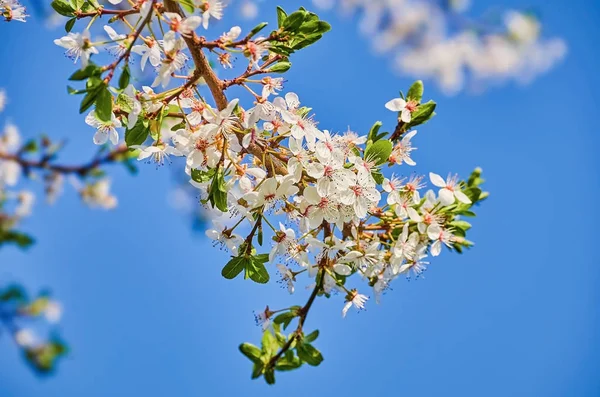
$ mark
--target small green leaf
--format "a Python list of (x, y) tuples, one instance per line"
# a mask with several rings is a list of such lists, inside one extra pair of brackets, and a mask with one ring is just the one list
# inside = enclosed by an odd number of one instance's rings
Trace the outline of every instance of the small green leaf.
[(390, 155), (391, 155), (393, 147), (392, 142), (388, 140), (380, 140), (367, 145), (365, 151), (364, 158), (369, 161), (375, 161), (377, 166), (383, 164), (388, 161)]
[(260, 260), (255, 256), (251, 258), (249, 265), (246, 269), (246, 273), (249, 278), (258, 283), (264, 284), (268, 282), (270, 278), (269, 274), (265, 266), (263, 261)]
[(96, 98), (95, 104), (96, 104), (95, 110), (96, 116), (99, 120), (106, 122), (110, 121), (112, 117), (112, 95), (108, 89), (106, 85), (100, 89)]
[(269, 68), (268, 72), (273, 73), (283, 73), (287, 71), (291, 68), (291, 63), (287, 61), (281, 61), (276, 64), (270, 68)]
[(239, 351), (247, 357), (252, 361), (255, 362), (260, 362), (260, 358), (262, 354), (261, 350), (257, 347), (256, 346), (249, 343), (244, 343), (239, 346)]
[(287, 14), (283, 8), (279, 6), (277, 6), (277, 15), (278, 27), (282, 27), (283, 25), (283, 23), (287, 17)]
[(453, 227), (461, 230), (465, 232), (469, 230), (472, 226), (469, 222), (458, 220), (457, 220), (449, 223), (449, 225)]
[(296, 315), (295, 313), (288, 311), (287, 311), (276, 316), (273, 320), (274, 323), (277, 324), (281, 324), (289, 320), (290, 320), (297, 316)]
[(409, 100), (413, 100), (417, 102), (421, 101), (424, 89), (423, 83), (421, 80), (417, 80), (412, 84), (407, 93), (407, 96)]
[(255, 379), (261, 376), (263, 372), (264, 368), (264, 365), (261, 363), (263, 362), (255, 362), (254, 364), (251, 378), (254, 379)]
[(228, 208), (227, 201), (227, 191), (223, 173), (224, 170), (218, 169), (215, 174), (212, 180), (209, 190), (208, 200), (211, 204), (213, 208), (216, 207), (223, 212), (227, 212)]
[(78, 70), (72, 74), (69, 78), (69, 80), (74, 81), (79, 81), (87, 79), (93, 76), (99, 76), (103, 73), (101, 67), (90, 62), (85, 68)]
[(128, 64), (124, 64), (126, 65), (123, 68), (123, 70), (119, 79), (119, 87), (120, 89), (124, 89), (129, 85), (130, 79), (130, 72)]
[(125, 141), (128, 147), (130, 147), (133, 145), (140, 145), (144, 143), (148, 136), (150, 132), (149, 126), (145, 126), (142, 120), (138, 119), (136, 123), (132, 128), (128, 128), (125, 132)]
[(283, 23), (282, 27), (289, 32), (295, 32), (299, 29), (303, 22), (307, 13), (304, 11), (298, 10), (287, 16)]
[(77, 18), (75, 17), (70, 19), (65, 23), (65, 30), (67, 33), (71, 32), (77, 20)]
[(418, 106), (414, 113), (412, 115), (411, 123), (407, 123), (409, 127), (413, 127), (424, 123), (434, 116), (435, 114), (436, 103), (433, 101), (429, 101)]
[(191, 176), (193, 180), (199, 183), (202, 183), (207, 182), (212, 179), (215, 173), (215, 169), (211, 169), (208, 171), (203, 171), (196, 169), (192, 169), (191, 172)]
[(260, 23), (253, 28), (247, 36), (247, 37), (251, 37), (250, 38), (254, 36), (266, 27), (268, 24), (267, 22), (263, 22), (261, 23)]
[(296, 356), (294, 354), (292, 350), (288, 350), (283, 357), (278, 360), (274, 368), (279, 371), (286, 371), (293, 370), (298, 368), (302, 366), (302, 361)]
[(264, 377), (267, 383), (268, 384), (273, 385), (271, 384), (275, 384), (275, 380), (274, 369), (272, 368), (268, 368), (264, 373)]
[(245, 269), (247, 261), (247, 258), (243, 257), (233, 257), (224, 267), (221, 272), (222, 276), (228, 279), (232, 279), (241, 273), (241, 271)]
[(179, 0), (179, 2), (182, 7), (186, 12), (190, 13), (194, 13), (195, 10), (195, 6), (193, 0)]
[(70, 95), (76, 95), (83, 94), (87, 92), (87, 90), (77, 90), (69, 86), (67, 86), (67, 90)]
[(322, 354), (315, 348), (311, 345), (307, 343), (299, 343), (296, 350), (297, 350), (299, 358), (303, 361), (312, 366), (318, 366), (323, 360)]
[(58, 13), (64, 16), (71, 17), (74, 15), (74, 11), (75, 11), (71, 5), (71, 4), (64, 0), (53, 0), (51, 4), (52, 8)]
[(374, 142), (378, 140), (377, 138), (378, 132), (382, 125), (382, 121), (378, 121), (374, 123), (369, 132), (367, 137), (367, 141), (371, 141)]
[(82, 100), (79, 111), (81, 113), (85, 112), (88, 109), (93, 105), (96, 100), (96, 98), (98, 94), (98, 90), (91, 90), (93, 91), (88, 91), (87, 93)]
[(319, 332), (318, 330), (314, 330), (314, 331), (304, 337), (304, 342), (310, 343), (314, 341), (318, 338), (319, 334)]
[(30, 236), (24, 233), (13, 231), (2, 231), (0, 228), (0, 246), (7, 244), (16, 244), (20, 248), (25, 249), (30, 247), (34, 243), (34, 239)]

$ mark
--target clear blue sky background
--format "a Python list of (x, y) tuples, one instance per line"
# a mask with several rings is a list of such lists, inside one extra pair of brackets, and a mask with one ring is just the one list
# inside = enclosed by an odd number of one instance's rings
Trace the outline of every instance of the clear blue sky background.
[[(25, 226), (40, 241), (29, 253), (4, 248), (0, 254), (0, 281), (18, 280), (34, 291), (49, 285), (66, 308), (61, 330), (73, 349), (54, 376), (42, 380), (30, 372), (7, 337), (0, 334), (0, 396), (91, 397), (120, 396), (264, 396), (395, 395), (418, 396), (600, 396), (599, 258), (597, 246), (599, 175), (597, 122), (600, 60), (597, 55), (600, 9), (596, 1), (502, 1), (503, 6), (538, 6), (549, 33), (565, 37), (570, 47), (566, 62), (525, 88), (510, 84), (478, 96), (444, 97), (429, 83), (425, 96), (439, 101), (438, 116), (416, 136), (418, 170), (467, 174), (475, 165), (483, 168), (492, 197), (480, 208), (470, 237), (477, 243), (474, 249), (461, 256), (446, 253), (434, 261), (425, 279), (414, 282), (398, 281), (379, 306), (369, 301), (368, 311), (340, 318), (341, 298), (319, 300), (306, 326), (322, 330), (317, 344), (326, 358), (321, 367), (280, 374), (274, 388), (250, 379), (250, 363), (236, 350), (240, 341), (259, 341), (261, 331), (254, 325), (252, 311), (269, 303), (305, 301), (305, 290), (290, 298), (277, 285), (263, 286), (240, 280), (226, 281), (219, 274), (226, 257), (190, 229), (189, 220), (168, 207), (165, 192), (173, 186), (170, 169), (146, 166), (136, 178), (115, 167), (112, 174), (121, 205), (112, 213), (86, 209), (71, 190), (52, 208), (40, 203)], [(411, 82), (394, 74), (384, 60), (374, 57), (352, 23), (329, 14), (334, 29), (323, 41), (294, 58), (287, 87), (313, 108), (324, 129), (365, 131), (378, 118), (391, 128), (394, 117), (382, 105)], [(6, 112), (28, 137), (43, 133), (70, 139), (64, 161), (82, 161), (92, 154), (92, 132), (76, 114), (79, 99), (66, 95), (66, 78), (74, 68), (51, 42), (62, 30), (50, 32), (34, 17), (28, 24), (0, 24), (0, 86), (7, 89), (11, 100)]]

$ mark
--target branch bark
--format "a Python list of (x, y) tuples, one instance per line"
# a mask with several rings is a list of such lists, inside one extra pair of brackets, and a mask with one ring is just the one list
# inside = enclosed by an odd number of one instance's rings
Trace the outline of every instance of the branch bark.
[[(210, 90), (216, 105), (219, 110), (223, 110), (227, 107), (228, 101), (224, 91), (226, 85), (216, 76), (202, 50), (201, 44), (196, 44), (201, 42), (195, 34), (191, 37), (183, 37), (196, 67), (191, 77), (190, 81), (194, 82), (203, 77)], [(264, 158), (267, 164), (263, 164), (267, 170), (273, 169), (277, 175), (287, 175), (287, 168), (282, 162), (265, 153), (265, 148), (253, 143), (247, 148), (247, 152), (251, 154), (256, 158), (261, 160)], [(164, 0), (164, 6), (167, 11), (179, 14), (182, 18), (186, 17), (185, 13), (177, 2), (173, 0)], [(244, 134), (237, 134), (239, 140), (242, 140)]]

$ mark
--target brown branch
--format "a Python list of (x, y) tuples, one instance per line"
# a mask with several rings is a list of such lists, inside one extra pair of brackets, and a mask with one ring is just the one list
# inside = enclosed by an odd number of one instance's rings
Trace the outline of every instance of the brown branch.
[[(137, 30), (133, 34), (129, 45), (125, 52), (120, 56), (114, 62), (103, 69), (103, 71), (110, 70), (108, 76), (103, 80), (108, 84), (112, 78), (118, 65), (124, 60), (127, 62), (131, 54), (131, 52), (135, 43), (141, 34), (146, 24), (147, 24), (151, 21), (153, 14), (153, 8), (148, 13), (148, 14), (141, 23)], [(152, 4), (151, 7), (154, 7), (156, 0), (152, 0)]]
[[(183, 36), (191, 54), (196, 67), (191, 79), (194, 83), (198, 78), (203, 77), (207, 84), (215, 100), (216, 105), (219, 110), (226, 108), (228, 103), (227, 99), (223, 92), (220, 81), (215, 74), (203, 53), (201, 47), (197, 45), (193, 37), (189, 37)], [(166, 11), (177, 13), (183, 18), (187, 17), (178, 3), (173, 0), (165, 0), (164, 5)]]
[[(301, 337), (303, 333), (303, 327), (310, 309), (322, 287), (326, 273), (325, 266), (327, 266), (327, 256), (324, 256), (321, 260), (319, 264), (320, 269), (319, 270), (316, 279), (316, 284), (307, 302), (299, 311), (299, 316), (298, 325), (292, 336), (290, 338), (282, 348), (278, 351), (276, 355), (272, 357), (266, 367), (267, 368), (271, 368), (275, 366), (277, 362), (291, 347), (294, 341)], [(324, 239), (331, 236), (332, 232), (329, 224), (325, 220), (322, 224), (324, 235)]]
[[(223, 82), (216, 76), (202, 50), (202, 46), (199, 43), (200, 39), (195, 34), (191, 37), (183, 37), (189, 50), (196, 67), (191, 77), (186, 86), (192, 86), (201, 76), (205, 81), (210, 90), (218, 109), (222, 110), (227, 107), (228, 101), (225, 95)], [(277, 174), (283, 175), (287, 175), (287, 170), (285, 166), (278, 161), (274, 159), (270, 155), (265, 158), (271, 164), (264, 164), (267, 169), (274, 169)], [(177, 13), (183, 18), (187, 17), (178, 3), (174, 0), (165, 0), (164, 5), (166, 11)], [(253, 143), (247, 148), (247, 152), (251, 154), (258, 159), (262, 159), (265, 149), (258, 145)], [(244, 134), (237, 133), (238, 138), (241, 142)]]
[(99, 16), (106, 15), (115, 15), (122, 19), (126, 16), (139, 13), (139, 9), (134, 8), (127, 10), (115, 10), (99, 8), (95, 11), (89, 12), (83, 12), (79, 10), (75, 11), (75, 17), (78, 19), (89, 17)]
[(62, 165), (50, 163), (47, 159), (37, 160), (29, 160), (24, 158), (19, 154), (8, 154), (0, 152), (0, 160), (12, 161), (17, 163), (26, 171), (30, 169), (41, 169), (62, 174), (76, 174), (82, 176), (86, 175), (93, 170), (101, 165), (115, 162), (122, 155), (126, 153), (129, 149), (124, 145), (118, 147), (102, 157), (98, 157), (89, 162), (82, 165)]
[(317, 277), (317, 282), (307, 302), (299, 311), (299, 316), (298, 325), (296, 329), (284, 346), (283, 345), (276, 355), (272, 357), (266, 366), (267, 369), (275, 366), (277, 362), (291, 347), (294, 342), (299, 338), (300, 338), (303, 332), (303, 327), (310, 309), (318, 294), (322, 287), (324, 277), (326, 273), (325, 270), (321, 269)]

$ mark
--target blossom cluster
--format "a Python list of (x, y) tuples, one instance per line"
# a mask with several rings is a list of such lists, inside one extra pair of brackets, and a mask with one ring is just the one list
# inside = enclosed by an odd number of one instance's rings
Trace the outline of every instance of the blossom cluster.
[(23, 288), (15, 285), (0, 288), (0, 331), (9, 333), (20, 348), (26, 361), (37, 371), (41, 373), (47, 373), (55, 369), (57, 360), (66, 354), (68, 349), (64, 342), (52, 331), (48, 337), (42, 337), (41, 333), (44, 328), (52, 327), (60, 320), (62, 313), (62, 307), (45, 292), (34, 298), (29, 298)]
[[(23, 221), (32, 214), (38, 183), (42, 185), (43, 195), (49, 203), (53, 203), (62, 193), (64, 181), (68, 178), (81, 197), (83, 202), (92, 207), (113, 208), (116, 204), (116, 197), (109, 192), (110, 180), (104, 177), (101, 168), (106, 163), (119, 161), (128, 164), (127, 148), (118, 148), (106, 154), (99, 153), (89, 162), (79, 165), (63, 165), (56, 162), (56, 157), (63, 145), (52, 141), (47, 136), (25, 140), (14, 123), (6, 122), (0, 134), (0, 248), (11, 244), (23, 249), (29, 248), (34, 242), (34, 238), (21, 230)], [(20, 348), (27, 362), (39, 373), (47, 373), (54, 370), (57, 360), (67, 353), (67, 347), (53, 330), (47, 337), (43, 337), (44, 328), (52, 326), (59, 321), (62, 313), (61, 306), (44, 292), (34, 299), (30, 299), (22, 288), (13, 285), (0, 289), (0, 334), (9, 334)], [(0, 88), (0, 113), (7, 104), (6, 92)]]
[(26, 13), (26, 8), (16, 0), (0, 0), (0, 16), (4, 18), (4, 20), (8, 22), (13, 21), (25, 22), (27, 17), (30, 17)]
[[(379, 53), (390, 53), (394, 58), (394, 66), (404, 74), (434, 79), (447, 94), (454, 94), (466, 87), (475, 90), (480, 90), (488, 85), (509, 80), (525, 83), (548, 71), (565, 57), (567, 50), (566, 42), (559, 38), (544, 38), (541, 33), (542, 27), (540, 20), (532, 13), (515, 10), (508, 10), (492, 17), (488, 13), (478, 19), (469, 15), (470, 0), (446, 1), (408, 0), (374, 0), (367, 2), (359, 2), (352, 0), (312, 0), (315, 5), (323, 9), (338, 8), (342, 14), (360, 14), (359, 27), (362, 33), (372, 41), (373, 48)], [(252, 19), (258, 15), (258, 3), (250, 0), (241, 0), (240, 9), (245, 17)]]
[[(239, 349), (254, 362), (253, 377), (262, 376), (273, 384), (275, 370), (295, 369), (305, 363), (318, 366), (323, 356), (311, 343), (319, 333), (303, 334), (307, 313), (317, 297), (342, 293), (341, 312), (344, 317), (352, 307), (363, 310), (369, 300), (367, 288), (379, 299), (397, 277), (417, 278), (427, 269), (429, 256), (438, 256), (444, 247), (459, 252), (473, 244), (465, 238), (471, 225), (460, 217), (474, 215), (471, 207), (488, 196), (481, 189), (481, 170), (476, 170), (466, 182), (453, 175), (443, 178), (435, 172), (425, 176), (402, 171), (416, 164), (413, 142), (419, 127), (434, 116), (435, 101), (423, 101), (423, 82), (417, 81), (404, 93), (382, 105), (394, 121), (392, 133), (381, 131), (382, 123), (377, 121), (368, 132), (322, 130), (311, 108), (301, 103), (299, 94), (284, 91), (284, 78), (276, 76), (291, 68), (291, 55), (319, 40), (331, 27), (313, 13), (302, 8), (290, 14), (277, 7), (277, 29), (260, 36), (267, 23), (260, 24), (247, 33), (235, 25), (212, 40), (202, 34), (223, 15), (223, 4), (218, 0), (174, 1), (139, 0), (130, 7), (110, 9), (91, 1), (77, 3), (55, 0), (52, 7), (70, 19), (65, 26), (69, 34), (55, 41), (80, 67), (69, 80), (86, 84), (84, 89), (69, 88), (69, 93), (83, 97), (79, 111), (87, 114), (85, 122), (96, 130), (91, 140), (102, 148), (123, 142), (139, 160), (159, 164), (174, 161), (198, 191), (199, 200), (218, 218), (206, 234), (232, 256), (220, 272), (229, 280), (241, 274), (258, 283), (267, 283), (276, 268), (281, 276), (280, 282), (292, 293), (300, 282), (313, 289), (306, 304), (278, 310), (267, 308), (256, 316), (265, 329), (262, 348), (244, 343)], [(236, 56), (245, 60), (243, 67), (230, 79), (220, 79), (212, 68), (232, 69)], [(111, 18), (97, 30), (108, 35), (108, 39), (91, 40), (94, 24), (107, 14)], [(246, 94), (230, 100), (225, 94), (232, 85), (246, 89)], [(90, 21), (81, 32), (72, 32), (78, 19), (89, 17)], [(149, 85), (140, 84), (134, 77), (144, 72), (153, 76)], [(280, 333), (295, 319), (297, 330), (286, 336)], [(102, 67), (95, 60), (110, 59)]]

